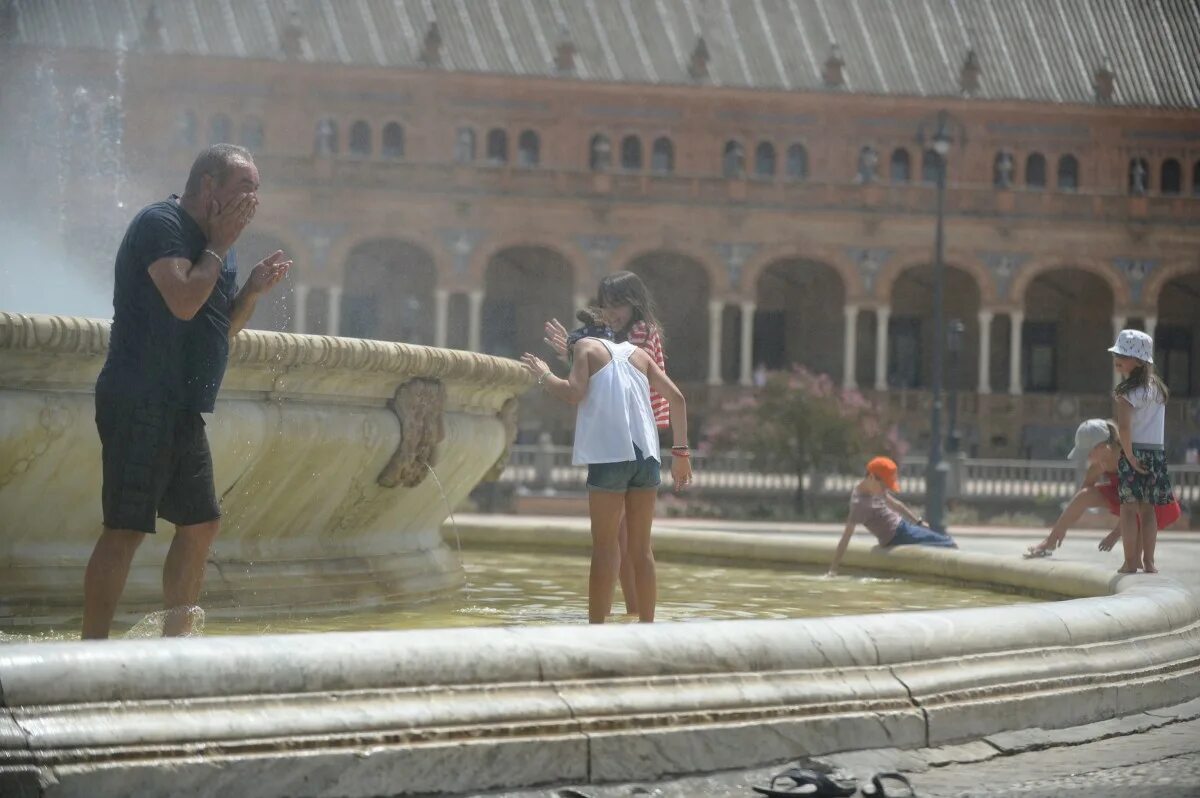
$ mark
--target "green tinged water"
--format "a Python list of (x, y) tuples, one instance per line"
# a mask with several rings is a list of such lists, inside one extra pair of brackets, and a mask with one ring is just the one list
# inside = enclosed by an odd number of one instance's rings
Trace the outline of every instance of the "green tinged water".
[[(851, 573), (827, 580), (817, 568), (766, 568), (710, 562), (659, 562), (657, 566), (659, 595), (656, 618), (660, 621), (686, 621), (795, 618), (1028, 603), (1038, 598), (984, 588)], [(196, 633), (204, 635), (240, 635), (563, 623), (586, 624), (588, 557), (567, 554), (508, 550), (469, 549), (462, 553), (467, 584), (457, 594), (417, 605), (376, 610), (353, 610), (268, 618), (197, 618)], [(0, 625), (0, 642), (64, 640), (78, 636), (76, 623), (69, 631)], [(152, 613), (131, 628), (114, 627), (114, 637), (154, 637), (161, 634), (162, 613)], [(614, 603), (615, 621), (630, 623), (619, 590)]]

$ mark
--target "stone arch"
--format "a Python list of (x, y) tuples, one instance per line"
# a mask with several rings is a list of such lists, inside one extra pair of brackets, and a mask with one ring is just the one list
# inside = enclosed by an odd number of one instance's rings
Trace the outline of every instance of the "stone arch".
[(848, 290), (844, 278), (837, 268), (811, 257), (778, 258), (757, 271), (753, 289), (756, 293), (753, 346), (753, 366), (765, 365), (768, 369), (777, 370), (799, 364), (815, 372), (827, 374), (840, 383), (844, 377), (844, 310)]
[(350, 254), (362, 245), (378, 240), (397, 240), (421, 249), (433, 258), (439, 286), (449, 273), (448, 262), (441, 242), (425, 233), (415, 230), (405, 230), (398, 235), (395, 220), (380, 219), (359, 221), (348, 234), (336, 236), (329, 244), (325, 262), (330, 284), (344, 283), (346, 278), (345, 266), (349, 261)]
[(572, 243), (561, 240), (553, 240), (549, 234), (544, 239), (536, 234), (520, 234), (506, 235), (500, 238), (485, 237), (478, 244), (469, 259), (466, 282), (475, 287), (484, 287), (488, 268), (497, 255), (507, 250), (520, 249), (534, 249), (545, 250), (552, 253), (563, 260), (570, 269), (570, 276), (576, 291), (589, 290), (590, 279), (581, 265), (587, 263), (586, 255)]
[(1147, 278), (1141, 296), (1143, 312), (1150, 315), (1156, 315), (1160, 302), (1161, 296), (1168, 283), (1180, 277), (1195, 273), (1200, 273), (1200, 262), (1182, 260), (1167, 264), (1153, 271)]
[(810, 261), (822, 264), (837, 273), (843, 286), (846, 301), (858, 301), (864, 298), (864, 286), (857, 268), (847, 256), (831, 248), (801, 244), (786, 244), (767, 248), (747, 261), (743, 268), (740, 283), (741, 290), (748, 299), (755, 296), (757, 283), (763, 271), (776, 262), (793, 260), (798, 261)]
[(1021, 359), (1022, 367), (1021, 382), (1024, 390), (1035, 392), (1102, 393), (1112, 386), (1112, 363), (1105, 350), (1111, 343), (1116, 299), (1110, 284), (1099, 274), (1072, 264), (1064, 264), (1056, 268), (1042, 269), (1023, 286), (1019, 305), (1024, 311)]
[(570, 326), (573, 315), (575, 282), (573, 264), (556, 249), (535, 244), (524, 244), (493, 250), (483, 274), (484, 295), (480, 344), (483, 352), (518, 359), (524, 351), (548, 355), (543, 340), (543, 324), (555, 316)]
[(339, 333), (344, 336), (432, 345), (434, 341), (434, 291), (437, 281), (436, 265), (432, 253), (411, 242), (395, 238), (378, 238), (361, 242), (350, 251), (345, 262)]
[[(664, 241), (656, 243), (642, 239), (626, 243), (618, 247), (609, 260), (609, 267), (603, 273), (629, 269), (631, 263), (646, 256), (661, 252), (672, 252), (688, 258), (701, 266), (714, 295), (729, 290), (727, 269), (719, 261), (715, 250), (698, 247), (684, 242)], [(662, 302), (655, 297), (656, 301)]]
[(1152, 313), (1157, 319), (1154, 334), (1156, 368), (1170, 389), (1173, 398), (1194, 397), (1200, 396), (1200, 268), (1190, 264), (1165, 276), (1156, 291), (1156, 300)]
[[(958, 252), (947, 252), (944, 261), (947, 269), (952, 268), (971, 276), (979, 293), (981, 303), (986, 306), (995, 304), (997, 300), (997, 292), (994, 277), (979, 259), (966, 253)], [(907, 271), (913, 268), (930, 265), (930, 258), (926, 255), (912, 257), (911, 252), (908, 257), (894, 256), (884, 265), (875, 281), (875, 289), (873, 294), (864, 298), (877, 300), (886, 305), (892, 295), (894, 284)]]
[(1018, 309), (1022, 308), (1026, 291), (1033, 280), (1043, 273), (1064, 268), (1077, 269), (1094, 274), (1107, 283), (1113, 294), (1115, 306), (1118, 310), (1130, 308), (1131, 302), (1128, 287), (1116, 269), (1105, 263), (1087, 259), (1065, 260), (1061, 259), (1036, 260), (1021, 266), (1013, 277), (1007, 299)]
[(713, 292), (711, 276), (702, 262), (678, 250), (665, 248), (644, 253), (627, 262), (623, 268), (637, 274), (641, 277), (657, 307), (659, 320), (665, 332), (668, 373), (677, 380), (696, 381), (705, 379), (708, 371), (709, 325), (708, 305)]
[[(891, 309), (888, 333), (887, 384), (907, 388), (928, 388), (932, 386), (932, 356), (934, 345), (934, 309), (933, 266), (928, 261), (909, 264), (897, 270), (882, 296), (887, 296)], [(947, 325), (956, 318), (964, 324), (958, 355), (953, 357), (948, 346), (944, 350), (944, 387), (954, 385), (963, 390), (972, 390), (977, 384), (979, 341), (979, 312), (985, 300), (977, 275), (955, 262), (945, 265), (944, 321)]]

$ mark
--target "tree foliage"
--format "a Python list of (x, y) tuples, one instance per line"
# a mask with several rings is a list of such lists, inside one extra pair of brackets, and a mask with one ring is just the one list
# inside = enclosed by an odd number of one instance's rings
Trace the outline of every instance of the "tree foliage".
[(809, 474), (858, 473), (870, 457), (883, 454), (899, 459), (906, 447), (896, 428), (888, 424), (881, 409), (857, 390), (838, 387), (828, 375), (814, 373), (801, 366), (793, 366), (791, 370), (769, 373), (764, 385), (725, 404), (717, 420), (708, 426), (707, 446), (721, 450), (735, 450), (751, 455), (753, 467), (768, 471), (784, 471), (796, 474), (800, 481), (796, 496), (796, 510), (804, 511), (804, 477)]

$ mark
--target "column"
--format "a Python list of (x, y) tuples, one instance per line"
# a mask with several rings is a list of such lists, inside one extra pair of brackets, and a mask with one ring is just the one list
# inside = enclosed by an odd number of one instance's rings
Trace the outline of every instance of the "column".
[(329, 292), (329, 329), (328, 334), (332, 336), (338, 336), (340, 333), (340, 320), (341, 302), (343, 290), (340, 285), (335, 285), (330, 287)]
[(876, 309), (876, 346), (875, 389), (879, 391), (887, 391), (888, 351), (888, 333), (890, 314), (890, 306), (881, 306)]
[(297, 283), (294, 289), (293, 300), (294, 304), (293, 323), (293, 332), (300, 334), (306, 333), (307, 327), (307, 303), (309, 291), (309, 286), (304, 283)]
[(708, 385), (721, 385), (721, 355), (722, 321), (724, 303), (717, 300), (709, 300), (709, 362)]
[[(1157, 317), (1148, 315), (1144, 317), (1144, 331), (1152, 338), (1154, 337), (1157, 324)], [(1200, 189), (1200, 187), (1196, 188)]]
[(741, 329), (740, 370), (739, 381), (742, 386), (749, 386), (753, 384), (753, 335), (756, 306), (755, 302), (742, 302), (741, 307)]
[(1012, 311), (1010, 315), (1011, 324), (1010, 337), (1010, 367), (1009, 392), (1013, 395), (1019, 395), (1023, 392), (1021, 383), (1022, 331), (1024, 316), (1023, 311)]
[(853, 304), (847, 304), (844, 308), (845, 319), (843, 384), (845, 388), (857, 388), (856, 375), (856, 364), (857, 342), (856, 338), (859, 307)]
[(444, 349), (447, 345), (448, 310), (449, 291), (440, 288), (434, 290), (435, 310), (435, 325), (434, 346)]
[(978, 393), (991, 394), (990, 377), (990, 336), (993, 317), (993, 311), (983, 310), (978, 312), (979, 332), (979, 352)]
[(468, 292), (469, 310), (468, 333), (468, 350), (474, 352), (481, 352), (481, 341), (482, 309), (484, 294), (482, 290), (473, 290)]

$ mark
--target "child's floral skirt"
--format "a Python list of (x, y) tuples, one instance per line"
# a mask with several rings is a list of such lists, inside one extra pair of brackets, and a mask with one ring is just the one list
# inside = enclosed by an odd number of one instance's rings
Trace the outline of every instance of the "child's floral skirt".
[(1147, 469), (1147, 473), (1139, 473), (1131, 466), (1123, 451), (1118, 462), (1118, 495), (1121, 503), (1145, 503), (1155, 505), (1170, 505), (1174, 500), (1170, 478), (1167, 470), (1165, 452), (1159, 448), (1142, 448), (1135, 445), (1133, 449), (1134, 456)]

